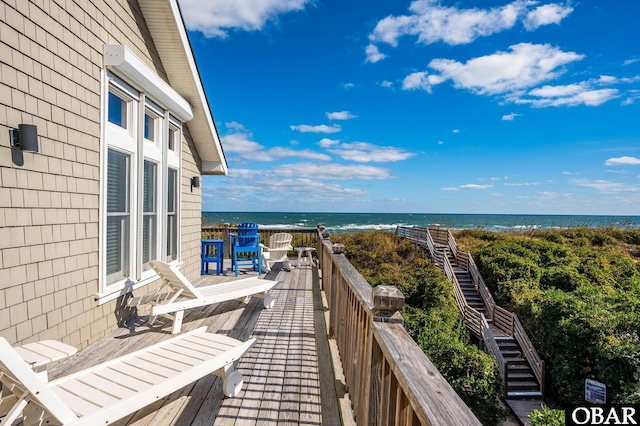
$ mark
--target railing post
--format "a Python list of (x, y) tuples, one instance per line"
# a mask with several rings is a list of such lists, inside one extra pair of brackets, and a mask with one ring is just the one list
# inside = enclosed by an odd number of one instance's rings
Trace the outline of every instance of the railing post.
[[(367, 417), (362, 424), (376, 425), (380, 417), (383, 404), (388, 404), (388, 401), (382, 401), (383, 366), (384, 364), (384, 355), (373, 333), (373, 323), (369, 328), (367, 350), (369, 354), (368, 358), (370, 365), (363, 367), (368, 368), (369, 374), (369, 385), (364, 387), (363, 401), (369, 406), (366, 412)], [(378, 286), (373, 289), (371, 296), (371, 301), (373, 305), (372, 316), (371, 315), (372, 322), (379, 322), (391, 324), (403, 324), (403, 319), (399, 311), (403, 308), (405, 300), (404, 296), (395, 286)]]
[[(345, 303), (345, 301), (340, 301), (338, 296), (340, 275), (332, 260), (327, 259), (327, 263), (331, 263), (331, 271), (323, 270), (323, 280), (328, 279), (331, 283), (323, 283), (323, 287), (328, 288), (329, 318), (329, 337), (336, 337), (336, 327), (343, 326), (344, 312), (343, 310), (338, 309), (338, 304), (341, 302)], [(345, 245), (338, 243), (334, 243), (331, 248), (334, 255), (339, 255), (345, 253)]]
[(374, 322), (382, 322), (398, 324), (403, 324), (403, 319), (399, 311), (403, 308), (405, 300), (404, 296), (395, 286), (376, 286), (372, 292), (372, 301), (374, 308), (372, 313)]
[(224, 258), (230, 258), (231, 250), (230, 234), (229, 227), (229, 223), (225, 223), (224, 226), (223, 232), (224, 248)]

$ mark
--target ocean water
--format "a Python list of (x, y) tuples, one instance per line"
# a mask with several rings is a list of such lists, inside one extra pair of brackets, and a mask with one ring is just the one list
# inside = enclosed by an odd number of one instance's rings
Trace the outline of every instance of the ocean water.
[(422, 214), (400, 213), (308, 213), (256, 212), (202, 212), (203, 226), (225, 223), (236, 224), (243, 222), (254, 222), (264, 226), (287, 228), (296, 227), (315, 227), (320, 224), (325, 226), (330, 233), (336, 233), (363, 230), (393, 230), (399, 225), (411, 226), (440, 227), (454, 230), (469, 229), (483, 229), (493, 231), (511, 231), (552, 228), (585, 227), (614, 227), (626, 229), (640, 228), (640, 216), (541, 215), (485, 214)]

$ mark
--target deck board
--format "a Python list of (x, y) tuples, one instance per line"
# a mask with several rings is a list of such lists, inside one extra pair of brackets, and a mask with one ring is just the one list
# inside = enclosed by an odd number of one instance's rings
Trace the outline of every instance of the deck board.
[[(323, 411), (330, 412), (327, 418), (338, 418), (338, 400), (321, 401), (321, 394), (332, 396), (334, 390), (320, 390), (321, 375), (334, 375), (329, 366), (318, 360), (318, 338), (315, 332), (317, 315), (313, 312), (319, 297), (317, 274), (314, 266), (302, 265), (288, 273), (276, 266), (265, 278), (284, 281), (272, 290), (275, 303), (273, 309), (263, 309), (261, 298), (252, 298), (246, 303), (234, 300), (186, 311), (183, 324), (183, 332), (207, 325), (209, 332), (227, 335), (242, 341), (255, 337), (258, 341), (239, 362), (237, 368), (244, 376), (243, 391), (235, 398), (224, 398), (222, 392), (222, 380), (214, 375), (209, 375), (155, 403), (118, 421), (116, 425), (257, 425), (292, 424), (319, 425), (323, 423)], [(159, 317), (151, 328), (145, 322), (147, 317), (143, 314), (137, 320), (99, 340), (50, 370), (50, 378), (55, 379), (145, 347), (170, 337), (171, 323)], [(210, 285), (236, 279), (228, 270), (226, 276), (207, 275), (193, 282), (197, 286)], [(251, 275), (246, 273), (238, 278), (244, 278)]]

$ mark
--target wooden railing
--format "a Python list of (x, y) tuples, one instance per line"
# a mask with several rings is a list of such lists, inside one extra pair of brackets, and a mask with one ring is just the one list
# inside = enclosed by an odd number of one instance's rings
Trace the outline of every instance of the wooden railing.
[(356, 422), (360, 425), (480, 425), (479, 421), (404, 329), (402, 317), (398, 311), (404, 305), (404, 297), (395, 287), (379, 286), (373, 289), (349, 262), (344, 254), (344, 245), (332, 243), (323, 229), (319, 228), (317, 246), (318, 262), (322, 277), (321, 281), (329, 307), (329, 326), (330, 336), (334, 337), (339, 351), (347, 388), (352, 404)]
[(513, 317), (514, 326), (513, 329), (513, 335), (518, 342), (534, 373), (540, 384), (540, 391), (544, 394), (545, 380), (545, 364), (535, 349), (519, 319), (514, 312)]
[[(271, 235), (282, 232), (292, 234), (293, 238), (291, 243), (293, 247), (315, 247), (317, 239), (318, 230), (315, 228), (288, 228), (259, 226), (260, 242), (268, 246)], [(208, 226), (202, 227), (202, 239), (219, 239), (224, 241), (225, 258), (229, 258), (231, 253), (230, 234), (237, 234), (237, 226), (222, 225), (218, 226)], [(296, 253), (292, 252), (290, 255)]]
[[(468, 271), (473, 281), (474, 286), (482, 298), (493, 325), (517, 340), (540, 385), (540, 391), (544, 393), (545, 373), (545, 363), (540, 357), (516, 314), (496, 305), (492, 296), (470, 254), (459, 250), (454, 238), (449, 230), (434, 228), (410, 227), (397, 227), (396, 234), (429, 249), (430, 255), (454, 285), (454, 296), (468, 328), (472, 334), (482, 339), (487, 350), (493, 354), (502, 376), (506, 383), (508, 370), (491, 332), (487, 333), (488, 323), (481, 313), (468, 306), (454, 272), (447, 257), (440, 251), (436, 250), (436, 245), (444, 246), (454, 255), (459, 266)], [(488, 344), (486, 340), (490, 336), (495, 344)], [(481, 321), (476, 314), (483, 316)]]

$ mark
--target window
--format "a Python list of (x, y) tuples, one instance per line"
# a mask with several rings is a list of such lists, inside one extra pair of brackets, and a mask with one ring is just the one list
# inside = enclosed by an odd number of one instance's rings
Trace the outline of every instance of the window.
[(107, 72), (105, 120), (105, 164), (103, 168), (104, 190), (104, 254), (103, 283), (100, 294), (113, 294), (125, 288), (155, 277), (148, 261), (156, 259), (170, 262), (179, 260), (179, 197), (181, 123), (146, 95), (145, 91), (137, 90), (111, 72)]
[(177, 260), (177, 239), (178, 235), (177, 206), (178, 190), (177, 181), (178, 171), (170, 168), (168, 171), (167, 200), (167, 238), (166, 255), (167, 261)]
[(109, 149), (108, 154), (107, 183), (107, 215), (106, 246), (107, 255), (106, 264), (107, 282), (112, 283), (129, 276), (129, 245), (125, 243), (129, 238), (130, 225), (131, 221), (130, 212), (130, 197), (129, 193), (130, 181), (130, 155)]
[(148, 262), (157, 258), (156, 240), (157, 238), (157, 203), (156, 199), (157, 183), (157, 164), (144, 160), (144, 167), (143, 202), (143, 220), (142, 243), (142, 262), (145, 270), (149, 268)]

